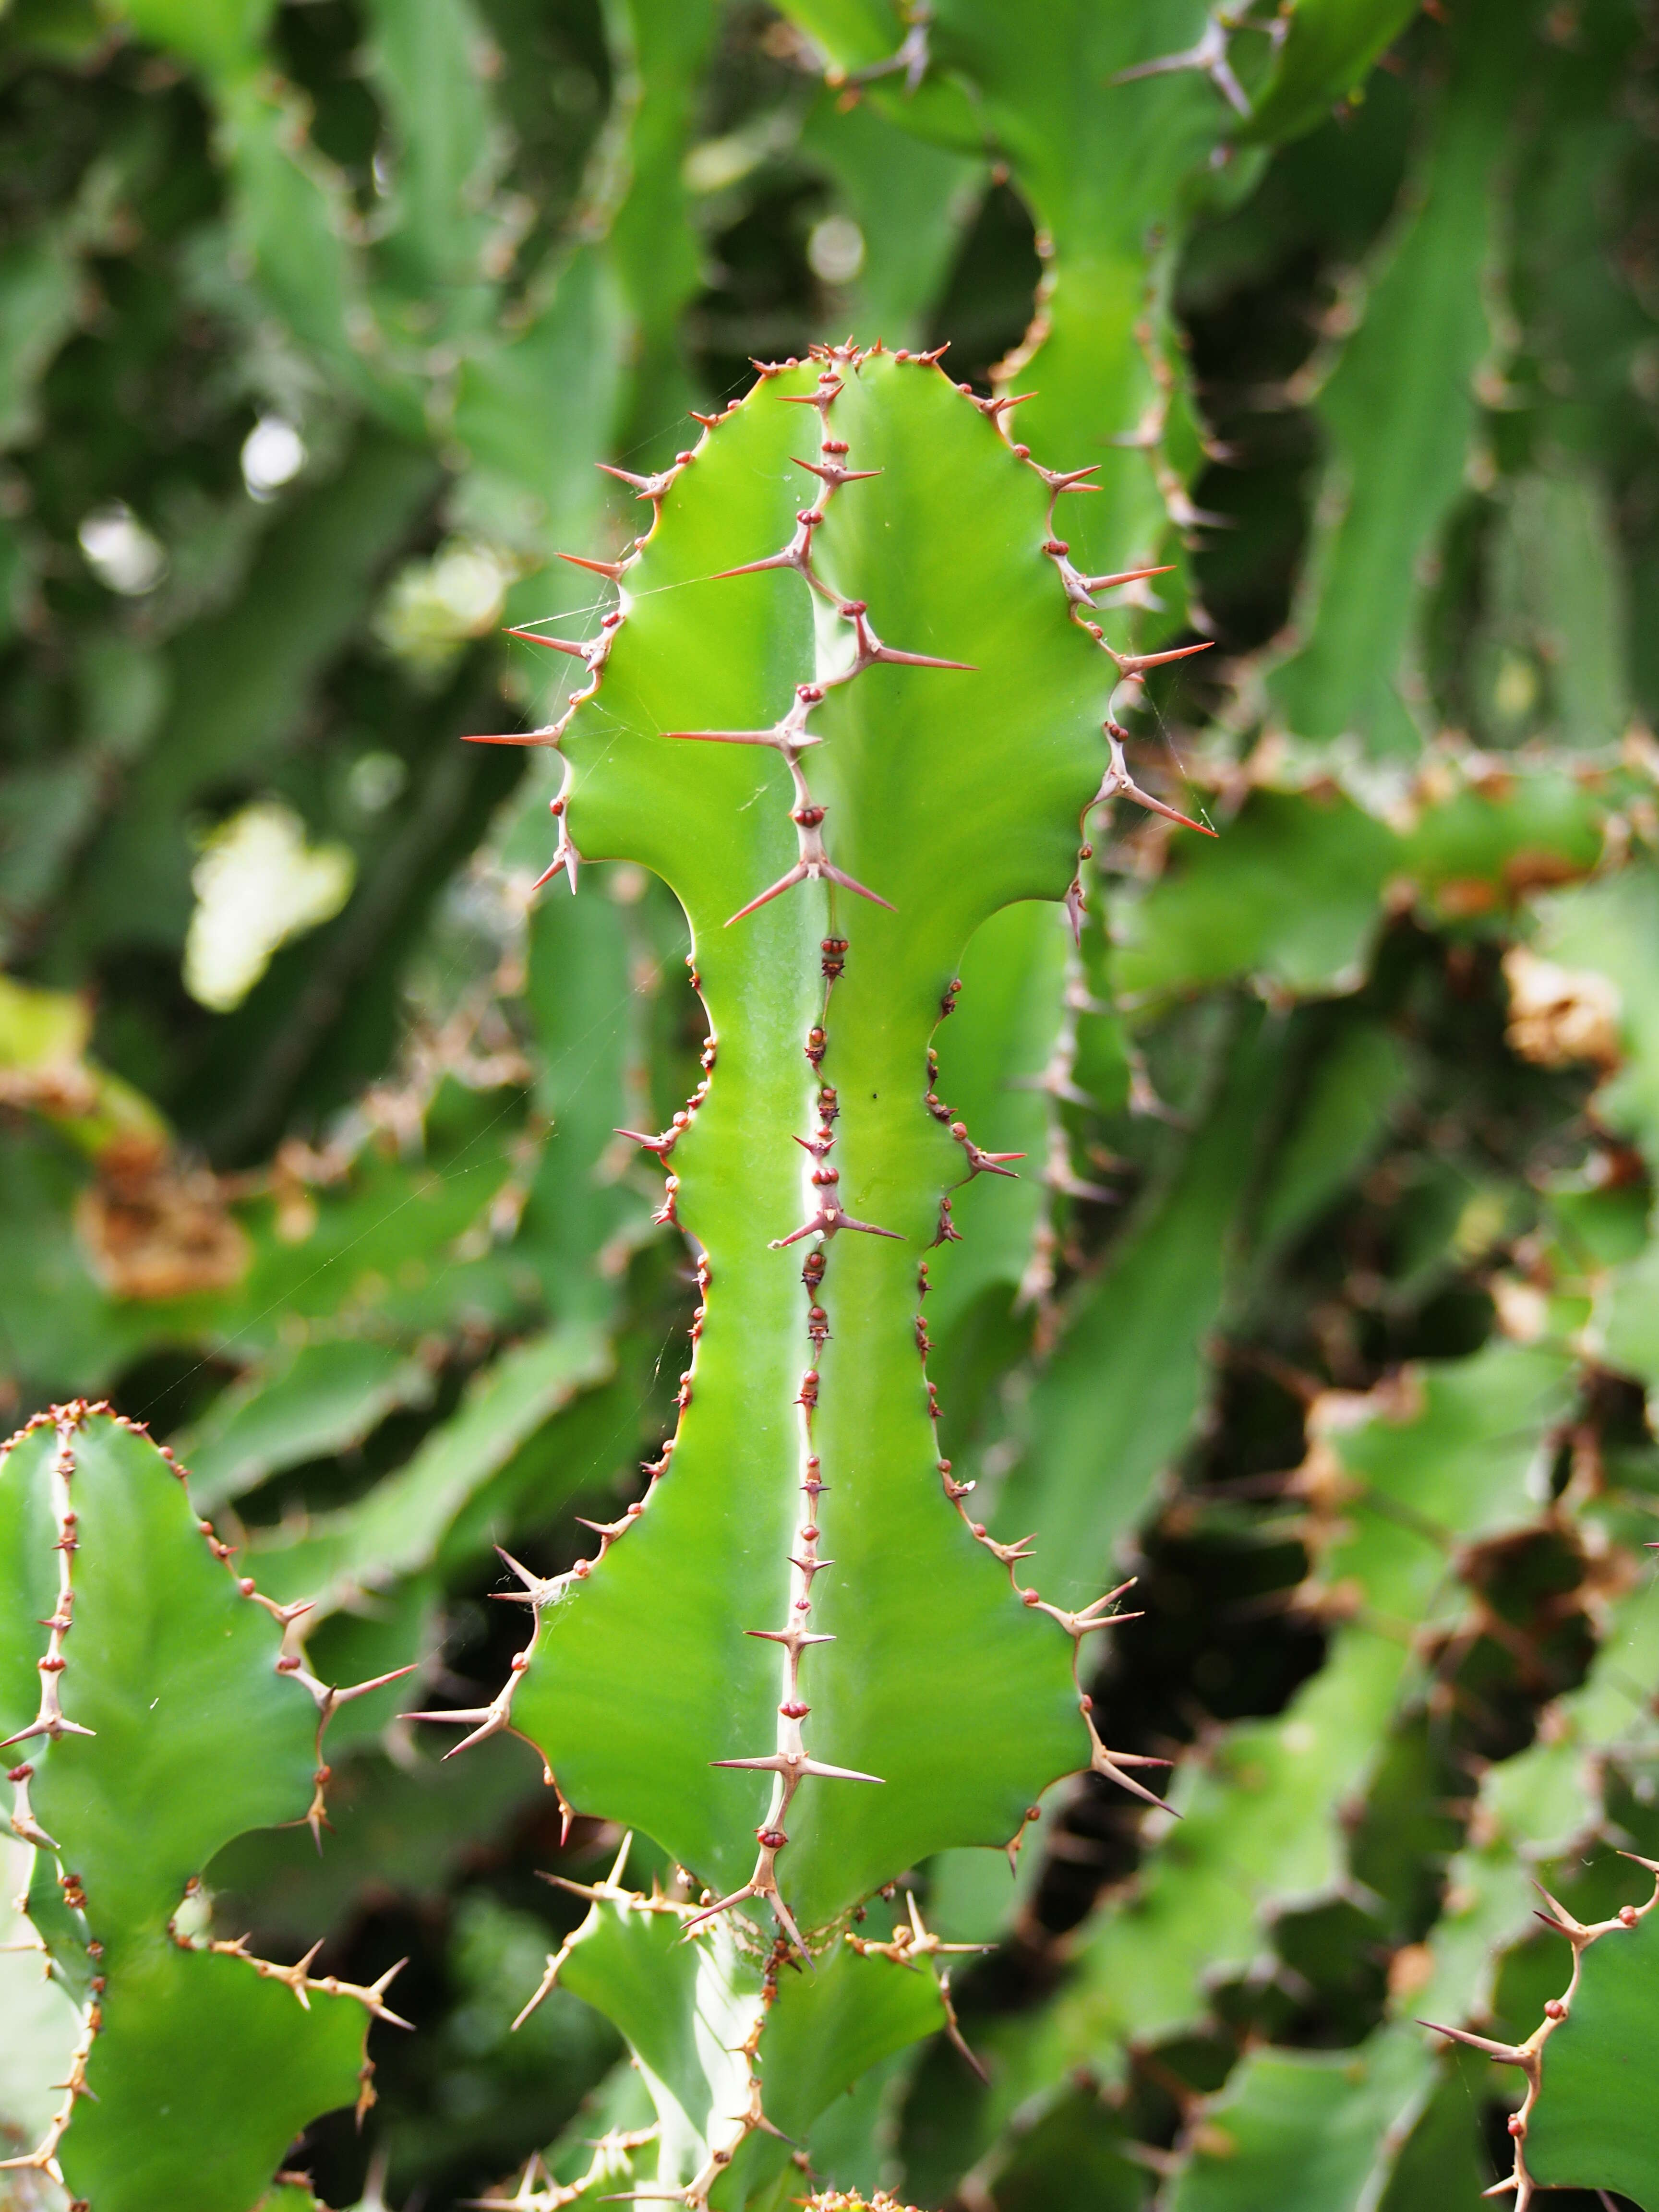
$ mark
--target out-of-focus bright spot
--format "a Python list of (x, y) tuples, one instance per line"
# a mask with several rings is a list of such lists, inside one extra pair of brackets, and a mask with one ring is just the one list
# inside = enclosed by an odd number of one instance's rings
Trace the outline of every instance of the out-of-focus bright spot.
[(353, 763), (347, 777), (347, 789), (353, 805), (361, 811), (368, 815), (381, 812), (400, 795), (407, 781), (407, 766), (398, 756), (386, 750), (374, 750), (362, 755)]
[(1528, 714), (1537, 703), (1539, 690), (1537, 672), (1530, 658), (1510, 651), (1504, 655), (1493, 688), (1493, 702), (1499, 714), (1507, 721), (1518, 721)]
[(164, 548), (137, 519), (124, 501), (112, 501), (90, 511), (80, 524), (77, 534), (82, 550), (94, 574), (107, 588), (126, 596), (141, 596), (153, 590), (164, 578), (169, 563)]
[(708, 195), (738, 182), (756, 167), (763, 153), (752, 138), (739, 132), (702, 142), (688, 151), (683, 164), (683, 178), (689, 190)]
[(260, 978), (280, 945), (330, 919), (343, 908), (352, 887), (356, 866), (351, 852), (341, 846), (310, 847), (300, 817), (283, 801), (269, 798), (252, 803), (211, 833), (192, 873), (197, 901), (185, 939), (183, 971), (185, 988), (198, 1002), (216, 1012), (228, 1012), (240, 1003)]
[(807, 258), (813, 273), (823, 283), (837, 285), (845, 284), (855, 278), (863, 266), (866, 256), (866, 240), (858, 224), (844, 216), (832, 215), (821, 219), (811, 230), (807, 243)]
[(517, 567), (511, 556), (471, 540), (453, 538), (428, 561), (410, 563), (393, 580), (375, 625), (382, 641), (394, 655), (431, 673), (439, 673), (468, 640), (485, 634), (499, 623)]
[(307, 459), (307, 449), (295, 428), (281, 416), (269, 415), (262, 416), (244, 442), (240, 458), (246, 490), (257, 501), (267, 501), (300, 473)]

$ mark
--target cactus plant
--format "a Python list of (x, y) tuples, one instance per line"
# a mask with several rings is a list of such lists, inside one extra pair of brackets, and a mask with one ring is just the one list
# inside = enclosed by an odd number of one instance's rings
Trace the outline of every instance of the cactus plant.
[[(192, 1512), (172, 1456), (108, 1409), (75, 1403), (36, 1418), (8, 1444), (0, 1467), (5, 1699), (11, 1830), (35, 1852), (23, 1911), (48, 1971), (75, 2000), (80, 2028), (58, 2110), (40, 2141), (4, 2163), (60, 2180), (77, 2200), (116, 2208), (167, 2202), (205, 2208), (259, 2197), (287, 2143), (319, 2110), (374, 2099), (363, 2041), (368, 2018), (396, 2019), (386, 2001), (392, 1974), (365, 1988), (310, 1972), (316, 1950), (289, 1964), (256, 1957), (240, 1939), (211, 1939), (186, 1923), (201, 1871), (220, 1846), (249, 1826), (303, 1820), (319, 1834), (325, 1818), (324, 1734), (335, 1710), (380, 1682), (338, 1690), (318, 1680), (291, 1640), (307, 1608), (276, 1607), (232, 1567), (228, 1548)], [(212, 1788), (199, 1778), (204, 1750), (211, 1761)]]
[[(1046, 470), (1004, 433), (1007, 405), (957, 391), (933, 359), (842, 347), (773, 369), (666, 472), (636, 482), (654, 522), (621, 562), (590, 562), (619, 587), (592, 640), (546, 641), (585, 660), (591, 680), (553, 729), (495, 742), (556, 744), (565, 759), (550, 878), (576, 879), (584, 857), (643, 860), (672, 885), (690, 922), (692, 975), (709, 1020), (702, 1083), (666, 1132), (637, 1138), (670, 1169), (663, 1212), (694, 1240), (702, 1296), (676, 1427), (646, 1497), (600, 1533), (599, 1552), (551, 1581), (517, 1569), (533, 1632), (489, 1704), (442, 1715), (475, 1742), (508, 1728), (537, 1747), (562, 1802), (637, 1825), (710, 1888), (685, 1933), (738, 1911), (738, 1957), (775, 1926), (770, 1977), (836, 1949), (860, 1902), (931, 1849), (1017, 1845), (1034, 1802), (1059, 1775), (1084, 1765), (1151, 1796), (1101, 1740), (1076, 1676), (1076, 1650), (1114, 1620), (1115, 1591), (1065, 1608), (1024, 1579), (1028, 1548), (990, 1537), (939, 1448), (924, 1299), (959, 1236), (952, 1207), (978, 1175), (1009, 1173), (939, 1096), (933, 1034), (955, 1006), (963, 948), (998, 908), (1023, 898), (1081, 901), (1078, 855), (1096, 812), (1119, 793), (1182, 820), (1132, 782), (1109, 696), (1172, 654), (1119, 653), (1107, 641), (1093, 594), (1121, 579), (1080, 575), (1055, 533), (1054, 508), (1091, 474)], [(698, 2205), (763, 2123), (759, 2095), (685, 2164), (665, 2154), (663, 2179)], [(617, 1698), (632, 1662), (656, 1667), (665, 1637), (678, 1655), (673, 1685)], [(846, 2063), (822, 2033), (793, 2059), (830, 2094)], [(829, 2007), (854, 1967), (844, 1959), (788, 2008)], [(783, 2061), (766, 2069), (767, 2091), (801, 2098)], [(622, 1927), (647, 1907), (608, 1896)]]
[[(70, 1487), (167, 1500), (179, 1520), (143, 1577), (166, 1622), (240, 1624), (194, 1674), (273, 1746), (283, 1788), (214, 1796), (196, 1707), (180, 1792), (219, 1823), (146, 1849), (147, 1802), (127, 1824), (172, 1894), (124, 1933), (58, 2150), (95, 2208), (155, 2186), (227, 2212), (487, 2198), (1469, 2211), (1528, 2083), (1419, 2018), (1525, 2053), (1540, 2088), (1516, 2116), (1537, 2186), (1650, 2187), (1642, 2132), (1601, 2094), (1648, 1941), (1656, 343), (1646, 211), (1653, 57), (1629, 0), (1055, 7), (792, 0), (776, 14), (635, 0), (30, 1), (0, 21), (0, 672), (15, 737), (0, 781), (0, 1387), (24, 1419), (106, 1390), (192, 1468), (196, 1504), (279, 1611), (310, 1600), (285, 1645), (186, 1527), (183, 1496), (137, 1436), (89, 1413)], [(52, 1523), (8, 1524), (9, 1729), (40, 1714), (35, 1661), (65, 1658), (63, 1712), (100, 1729), (9, 1754), (33, 1772), (19, 1813), (106, 1916), (80, 1770), (173, 1744), (166, 1696), (118, 1729), (81, 1701), (108, 1694), (91, 1537), (59, 1650)], [(335, 920), (292, 939), (228, 1012), (184, 1001), (197, 838), (246, 803), (347, 848), (357, 886)], [(0, 1942), (0, 2202), (61, 2211), (44, 2166), (86, 2018), (85, 1938), (34, 1844), (32, 1915)], [(1103, 593), (1092, 616), (1123, 653), (1214, 635), (1211, 659), (1177, 664), (1109, 702), (1215, 841), (1123, 811), (1073, 826), (1111, 761), (1097, 733), (1114, 672), (1068, 620), (1063, 557), (1079, 574), (1170, 567)], [(325, 1753), (335, 1834), (261, 1825), (305, 1811), (316, 1704), (270, 1663), (308, 1626), (309, 1678), (417, 1663), (337, 1715)], [(191, 2032), (179, 2076), (216, 2100), (189, 2171), (137, 2069), (178, 2054), (131, 1958), (172, 1960)], [(307, 2011), (215, 1943), (367, 1989), (416, 1954), (374, 2038), (380, 2103), (354, 2128), (363, 2015), (307, 1987)], [(992, 422), (937, 372), (879, 353), (769, 376), (733, 410), (749, 353), (805, 353), (850, 326), (944, 356)], [(810, 1580), (812, 1633), (799, 1659), (799, 1749), (880, 1783), (714, 1760), (777, 1758), (787, 1650), (774, 1634)], [(1602, 1926), (1563, 2023), (1561, 1936), (1528, 1933), (1534, 1873), (1585, 1930)], [(1138, 1571), (1134, 1626), (1087, 1638), (1073, 1675), (1061, 1615)], [(972, 669), (875, 664), (788, 720), (791, 690), (887, 644)], [(49, 1502), (58, 1428), (13, 1447), (0, 1497)], [(1096, 1769), (1077, 1698), (1129, 1783), (1171, 1759), (1170, 1814)], [(538, 891), (550, 799), (581, 875)], [(1096, 475), (1044, 513), (1049, 489), (1010, 449)], [(506, 1717), (447, 1765), (456, 1730), (403, 1708)], [(460, 729), (562, 732), (543, 749), (462, 748)], [(683, 1229), (711, 1265), (691, 1357)], [(618, 552), (616, 606), (559, 549)], [(806, 1421), (823, 1490), (799, 1547)]]

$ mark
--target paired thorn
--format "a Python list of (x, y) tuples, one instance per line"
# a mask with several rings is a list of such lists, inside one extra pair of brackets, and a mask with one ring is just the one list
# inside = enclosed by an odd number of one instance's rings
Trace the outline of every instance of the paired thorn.
[(1139, 64), (1117, 73), (1109, 82), (1115, 88), (1163, 75), (1190, 71), (1204, 73), (1237, 114), (1247, 118), (1250, 112), (1249, 102), (1231, 67), (1228, 48), (1228, 33), (1235, 27), (1227, 10), (1218, 9), (1207, 23), (1198, 40), (1189, 48)]
[(556, 556), (570, 564), (618, 582), (625, 573), (628, 564), (626, 561), (611, 561), (561, 552)]
[(786, 1249), (809, 1236), (816, 1234), (830, 1237), (843, 1230), (869, 1234), (897, 1241), (905, 1241), (902, 1234), (859, 1220), (845, 1213), (832, 1196), (809, 1221), (783, 1238), (771, 1241), (769, 1249)]
[[(804, 857), (775, 882), (728, 919), (726, 927), (732, 926), (801, 882), (811, 879), (830, 881), (890, 912), (897, 911), (893, 903), (831, 863), (823, 853), (820, 841), (816, 853)], [(803, 844), (816, 831), (804, 827), (801, 833)]]
[(764, 1756), (717, 1759), (708, 1762), (713, 1767), (772, 1772), (799, 1778), (812, 1776), (883, 1785), (884, 1778), (817, 1761), (803, 1753), (776, 1752)]
[(1218, 834), (1211, 825), (1190, 817), (1142, 790), (1128, 770), (1123, 748), (1127, 732), (1109, 720), (1103, 726), (1110, 752), (1109, 765), (1098, 789), (1084, 811), (1084, 823), (1096, 808), (1118, 796), (1127, 798), (1138, 805), (1212, 839)]
[(285, 1966), (258, 1958), (247, 1950), (248, 1936), (212, 1942), (207, 1948), (215, 1954), (237, 1957), (252, 1967), (261, 1978), (279, 1982), (290, 1990), (304, 2009), (309, 2011), (313, 1994), (355, 1998), (376, 2019), (412, 2032), (412, 2024), (392, 2011), (384, 2002), (386, 1990), (408, 1962), (407, 1958), (398, 1960), (370, 1985), (347, 1984), (333, 1974), (313, 1978), (308, 1970), (323, 1947), (320, 1940), (295, 1964)]

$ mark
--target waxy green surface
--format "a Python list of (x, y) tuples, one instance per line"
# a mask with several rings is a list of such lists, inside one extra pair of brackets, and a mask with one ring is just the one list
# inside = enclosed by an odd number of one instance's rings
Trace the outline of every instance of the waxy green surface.
[[(1008, 902), (1061, 896), (1074, 867), (1079, 812), (1099, 783), (1109, 665), (1073, 623), (1043, 545), (1047, 492), (979, 411), (933, 367), (878, 357), (847, 374), (829, 428), (877, 477), (842, 488), (816, 538), (814, 564), (894, 647), (972, 662), (972, 672), (877, 665), (827, 698), (811, 724), (825, 741), (802, 756), (832, 860), (892, 902), (892, 912), (837, 890), (832, 927), (851, 947), (830, 1001), (822, 1079), (836, 1086), (841, 1204), (895, 1236), (836, 1235), (820, 1297), (830, 1316), (811, 1448), (823, 1460), (822, 1555), (810, 1626), (836, 1639), (803, 1657), (808, 1753), (882, 1778), (880, 1785), (809, 1778), (795, 1801), (778, 1879), (799, 1924), (819, 1925), (932, 1850), (1007, 1842), (1045, 1784), (1086, 1759), (1065, 1633), (1025, 1608), (943, 1495), (915, 1329), (918, 1273), (965, 1157), (925, 1109), (927, 1048), (963, 948), (981, 921)], [(571, 834), (584, 856), (639, 860), (665, 878), (684, 905), (717, 1060), (709, 1095), (672, 1154), (679, 1223), (708, 1255), (713, 1281), (674, 1455), (641, 1520), (548, 1614), (512, 1717), (547, 1754), (571, 1803), (642, 1828), (720, 1893), (748, 1879), (771, 1777), (715, 1770), (711, 1761), (773, 1752), (781, 1677), (778, 1649), (745, 1633), (785, 1626), (807, 1445), (798, 1399), (811, 1358), (801, 1266), (811, 1242), (775, 1249), (814, 1210), (806, 1153), (818, 1080), (804, 1051), (824, 1003), (819, 942), (832, 928), (825, 887), (807, 883), (726, 927), (796, 856), (787, 773), (774, 750), (677, 740), (674, 731), (769, 728), (802, 684), (845, 664), (850, 629), (791, 571), (720, 577), (786, 544), (815, 487), (790, 457), (817, 453), (813, 367), (767, 378), (699, 448), (623, 586), (624, 621), (599, 689), (568, 730)]]
[[(302, 1687), (276, 1672), (282, 1632), (209, 1548), (178, 1476), (148, 1437), (101, 1414), (70, 1430), (72, 1600), (58, 1678), (63, 1714), (81, 1733), (13, 1744), (7, 1761), (29, 1765), (30, 1814), (58, 1850), (37, 1850), (29, 1911), (59, 1978), (82, 2007), (94, 2000), (100, 2017), (58, 2158), (68, 2189), (100, 2212), (245, 2212), (262, 2197), (289, 2143), (313, 2117), (357, 2098), (367, 2017), (356, 1999), (313, 1990), (307, 2008), (243, 1960), (185, 1948), (168, 1926), (193, 1879), (222, 1845), (248, 1829), (301, 1820), (312, 1800), (318, 1711)], [(51, 1484), (61, 1437), (50, 1425), (25, 1435), (0, 1462), (0, 1733), (27, 1729), (36, 1717), (42, 1659), (58, 1601), (59, 1528)]]

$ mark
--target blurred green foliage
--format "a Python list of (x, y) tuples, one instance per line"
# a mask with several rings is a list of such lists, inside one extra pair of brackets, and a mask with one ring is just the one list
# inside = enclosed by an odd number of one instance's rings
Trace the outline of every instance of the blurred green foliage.
[[(12, 1419), (80, 1393), (152, 1425), (276, 1597), (319, 1596), (310, 1662), (337, 1681), (419, 1661), (425, 1681), (348, 1706), (331, 1730), (332, 1835), (246, 1834), (207, 1870), (214, 1931), (368, 1985), (398, 1957), (411, 2037), (375, 2028), (376, 2109), (321, 2119), (289, 2155), (329, 2203), (458, 2204), (544, 2151), (556, 2181), (626, 2188), (627, 2152), (586, 2143), (642, 2119), (612, 2027), (570, 1993), (507, 2027), (581, 1908), (537, 1875), (597, 1879), (618, 1838), (558, 1814), (523, 1747), (492, 1741), (453, 1767), (399, 1711), (490, 1694), (516, 1643), (492, 1544), (552, 1575), (583, 1555), (670, 1431), (693, 1284), (617, 1127), (663, 1128), (696, 1082), (702, 1032), (674, 900), (620, 864), (532, 896), (550, 851), (544, 757), (455, 740), (550, 720), (569, 685), (504, 628), (605, 603), (557, 552), (616, 550), (640, 512), (593, 464), (659, 466), (768, 359), (843, 334), (933, 345), (978, 390), (1036, 391), (1012, 431), (1053, 467), (1097, 467), (1104, 495), (1061, 502), (1080, 564), (1170, 563), (1116, 613), (1146, 647), (1213, 638), (1132, 717), (1138, 777), (1216, 823), (1213, 844), (1137, 817), (1098, 823), (1080, 945), (1047, 908), (1013, 908), (969, 946), (939, 1081), (985, 1146), (1027, 1152), (1024, 1180), (968, 1191), (930, 1322), (949, 1449), (997, 1535), (1036, 1531), (1044, 1591), (1091, 1597), (1121, 1565), (1141, 1579), (1093, 1691), (1107, 1740), (1173, 1760), (1177, 1825), (1088, 1781), (1053, 1792), (1018, 1860), (951, 1851), (913, 1873), (933, 1927), (994, 1948), (953, 1986), (987, 2087), (941, 2037), (879, 2064), (810, 2134), (818, 2174), (924, 2205), (1465, 2212), (1507, 2163), (1519, 2078), (1414, 2029), (1419, 2016), (1520, 2039), (1567, 1980), (1567, 1948), (1530, 1919), (1534, 1874), (1585, 1921), (1647, 1895), (1620, 1848), (1656, 1856), (1656, 1610), (1644, 1562), (1658, 1491), (1659, 1266), (1649, 1220), (1659, 1144), (1659, 46), (1644, 0), (1300, 0), (1288, 15), (1169, 0), (945, 0), (905, 13), (881, 0), (14, 0), (0, 18), (0, 1356)], [(0, 2124), (21, 2149), (51, 2114), (66, 2018), (29, 1957), (0, 1955)], [(53, 2203), (39, 2177), (0, 2174), (0, 2203)], [(1628, 2160), (1574, 2182), (1640, 2186)]]

